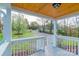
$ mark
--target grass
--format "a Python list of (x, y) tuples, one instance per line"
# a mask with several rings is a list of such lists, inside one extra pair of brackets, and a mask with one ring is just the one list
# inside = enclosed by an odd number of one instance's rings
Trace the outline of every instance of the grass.
[[(22, 34), (24, 35), (14, 35), (15, 32), (13, 32), (12, 37), (13, 39), (22, 38), (32, 37), (33, 35), (33, 33), (31, 31), (27, 31)], [(0, 41), (3, 40), (3, 35), (4, 34), (0, 33)]]
[[(73, 41), (72, 40), (68, 40), (68, 42), (65, 40), (60, 40), (61, 44), (62, 47), (69, 46), (67, 45), (72, 46), (73, 46)], [(74, 46), (78, 46), (78, 42), (74, 42)], [(69, 43), (69, 44), (68, 45), (68, 43)]]
[[(22, 49), (27, 50), (32, 50), (32, 49), (28, 47), (33, 44), (30, 42), (24, 42), (22, 43), (17, 43), (12, 46), (12, 50), (13, 52), (15, 51), (24, 50)], [(12, 37), (14, 39), (21, 38), (25, 38), (33, 36), (33, 33), (31, 31), (27, 31), (22, 34), (24, 35), (15, 35), (15, 32), (13, 32)]]
[[(31, 31), (27, 31), (22, 34), (24, 35), (14, 35), (15, 32), (13, 32), (12, 37), (13, 39), (22, 38), (32, 37), (33, 35), (33, 33)], [(3, 40), (3, 35), (4, 34), (0, 33), (0, 41)]]
[(17, 35), (13, 34), (16, 32), (13, 32), (12, 37), (13, 39), (22, 38), (32, 37), (33, 35), (34, 34), (30, 31), (27, 31), (25, 32), (21, 35)]
[(3, 40), (3, 36), (1, 32), (0, 35), (0, 41)]
[[(34, 45), (35, 41), (31, 41), (33, 42), (24, 42), (20, 44), (19, 42), (17, 45), (17, 43), (12, 46), (12, 50), (13, 52), (17, 50), (23, 50), (23, 49), (27, 51), (29, 50), (32, 51), (33, 49), (34, 48), (30, 48), (28, 47)], [(14, 35), (15, 32), (14, 31), (12, 35), (13, 39), (22, 38), (23, 37), (24, 38), (33, 36), (33, 33), (31, 31), (27, 31), (22, 34), (24, 35)], [(4, 34), (0, 33), (0, 41), (3, 40), (3, 35)]]
[(35, 49), (31, 47), (33, 47), (33, 45), (37, 42), (33, 40), (33, 41), (28, 42), (28, 41), (21, 43), (17, 43), (12, 45), (11, 49), (13, 52), (17, 51), (15, 52), (23, 51), (24, 50), (28, 52), (29, 51), (33, 51)]
[[(17, 43), (12, 46), (12, 50), (13, 52), (16, 51), (26, 50), (26, 51), (30, 50), (31, 51), (34, 49), (29, 47), (30, 46), (34, 45), (35, 41), (28, 42), (27, 40), (27, 42), (19, 43)], [(27, 31), (22, 34), (24, 35), (14, 35), (15, 33), (14, 31), (12, 35), (13, 39), (21, 38), (25, 38), (34, 36), (32, 32), (31, 31)]]

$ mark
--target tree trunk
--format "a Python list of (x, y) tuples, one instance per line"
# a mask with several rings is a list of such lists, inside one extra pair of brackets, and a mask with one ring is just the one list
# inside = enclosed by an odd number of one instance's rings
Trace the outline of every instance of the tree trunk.
[(52, 30), (53, 24), (51, 19), (50, 31), (51, 34), (52, 32)]

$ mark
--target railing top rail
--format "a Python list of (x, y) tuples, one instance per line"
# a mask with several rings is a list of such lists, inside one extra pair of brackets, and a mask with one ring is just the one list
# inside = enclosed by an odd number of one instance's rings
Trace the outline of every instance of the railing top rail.
[(45, 36), (37, 36), (33, 37), (23, 38), (15, 39), (11, 40), (12, 42), (17, 41), (28, 40), (37, 40), (41, 38), (45, 38)]

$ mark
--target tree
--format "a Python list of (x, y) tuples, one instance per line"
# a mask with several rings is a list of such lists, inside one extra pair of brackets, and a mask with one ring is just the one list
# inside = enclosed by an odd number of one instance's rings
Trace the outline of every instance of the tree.
[(57, 24), (58, 28), (57, 26), (58, 29), (57, 30), (58, 34), (65, 35), (66, 36), (68, 31), (68, 27), (67, 24), (68, 24), (66, 20), (59, 20), (59, 22)]
[(42, 23), (41, 28), (42, 26), (42, 32), (45, 32), (46, 23), (48, 23), (48, 19), (43, 19), (45, 18), (41, 19), (38, 19), (38, 21)]
[(53, 25), (53, 23), (51, 19), (50, 21), (50, 33), (52, 33)]
[(46, 29), (50, 31), (47, 33), (51, 33), (52, 34), (53, 27), (53, 23), (52, 20), (49, 20), (46, 25)]
[(16, 22), (16, 27), (15, 25), (16, 29), (16, 34), (22, 34), (22, 19), (20, 15), (18, 15)]
[(25, 17), (25, 21), (27, 29), (30, 29), (30, 26), (28, 21)]
[(76, 28), (75, 29), (77, 33), (76, 34), (77, 37), (79, 37), (79, 17), (76, 17), (75, 20), (73, 20), (74, 23)]
[[(13, 14), (12, 19), (12, 30), (15, 31), (15, 34), (19, 35), (23, 34), (23, 30), (25, 29), (24, 16), (21, 14)], [(16, 16), (15, 17), (15, 15), (16, 15)]]
[(37, 22), (33, 21), (32, 23), (31, 21), (30, 28), (33, 30), (35, 30), (39, 28), (39, 24)]

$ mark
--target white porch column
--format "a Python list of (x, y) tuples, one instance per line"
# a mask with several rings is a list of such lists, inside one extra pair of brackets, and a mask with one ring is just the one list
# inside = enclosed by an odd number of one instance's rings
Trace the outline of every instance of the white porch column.
[(3, 26), (3, 30), (4, 40), (6, 41), (10, 41), (11, 39), (11, 34), (12, 36), (11, 31), (11, 13), (10, 4), (8, 4), (8, 7), (6, 9), (6, 13), (4, 17), (3, 23), (4, 25)]
[(54, 27), (54, 35), (53, 42), (53, 46), (56, 47), (56, 42), (57, 38), (56, 40), (57, 30), (57, 21), (55, 20), (53, 21)]

